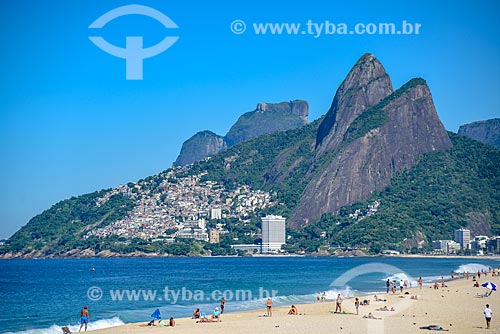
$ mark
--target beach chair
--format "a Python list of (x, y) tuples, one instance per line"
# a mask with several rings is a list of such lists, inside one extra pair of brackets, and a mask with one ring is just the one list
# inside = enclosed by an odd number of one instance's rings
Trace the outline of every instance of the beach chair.
[(62, 329), (64, 334), (71, 334), (71, 332), (68, 327), (65, 326), (60, 329)]

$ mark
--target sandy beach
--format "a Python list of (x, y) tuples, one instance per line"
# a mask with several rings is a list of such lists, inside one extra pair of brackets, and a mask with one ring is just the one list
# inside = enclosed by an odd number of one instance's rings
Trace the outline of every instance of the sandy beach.
[[(362, 302), (365, 298), (370, 301), (370, 305), (360, 305), (359, 316), (355, 314), (354, 298), (345, 299), (342, 304), (343, 314), (335, 313), (335, 301), (296, 305), (301, 315), (296, 316), (286, 315), (290, 307), (278, 307), (274, 308), (272, 317), (264, 317), (265, 309), (242, 312), (226, 313), (222, 315), (222, 322), (206, 323), (199, 323), (189, 318), (176, 319), (176, 327), (147, 327), (146, 322), (130, 324), (88, 332), (95, 334), (142, 334), (146, 333), (215, 334), (236, 334), (273, 333), (295, 334), (304, 333), (416, 333), (435, 332), (421, 329), (422, 326), (437, 325), (450, 332), (467, 334), (474, 333), (500, 333), (500, 292), (495, 291), (488, 297), (483, 296), (487, 290), (485, 287), (474, 288), (472, 278), (468, 279), (463, 278), (445, 282), (446, 286), (436, 290), (432, 287), (414, 288), (405, 290), (410, 294), (399, 293), (379, 294), (378, 297), (387, 301), (375, 301), (373, 295), (358, 297)], [(488, 302), (493, 313), (491, 328), (487, 330), (483, 311)], [(489, 281), (500, 283), (500, 277), (482, 276), (478, 283)], [(362, 316), (370, 312), (381, 320), (367, 319)], [(395, 311), (379, 311), (383, 306), (394, 307)], [(412, 299), (411, 295), (417, 295), (418, 300)]]

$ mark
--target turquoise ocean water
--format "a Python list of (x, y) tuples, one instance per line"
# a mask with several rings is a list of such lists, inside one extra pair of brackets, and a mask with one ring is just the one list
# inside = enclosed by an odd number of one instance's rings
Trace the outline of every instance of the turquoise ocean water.
[(447, 259), (427, 258), (389, 258), (276, 257), (234, 258), (216, 258), (166, 258), (144, 259), (139, 258), (111, 259), (61, 259), (0, 261), (0, 333), (47, 334), (60, 333), (60, 326), (69, 326), (73, 331), (78, 329), (80, 309), (85, 305), (89, 307), (91, 317), (90, 330), (131, 322), (149, 321), (151, 313), (159, 307), (163, 318), (176, 317), (189, 317), (195, 307), (200, 307), (202, 311), (210, 312), (217, 306), (222, 295), (227, 296), (226, 312), (263, 308), (267, 295), (273, 293), (275, 306), (315, 302), (318, 293), (326, 292), (327, 298), (332, 299), (339, 293), (346, 297), (365, 293), (385, 291), (386, 278), (406, 279), (414, 285), (420, 275), (428, 284), (444, 276), (448, 279), (452, 271), (471, 272), (500, 267), (500, 260), (460, 258)]

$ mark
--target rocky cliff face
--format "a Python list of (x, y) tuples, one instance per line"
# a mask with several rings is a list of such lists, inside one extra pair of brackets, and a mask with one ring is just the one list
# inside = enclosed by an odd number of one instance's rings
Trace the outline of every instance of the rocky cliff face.
[(203, 131), (198, 133), (183, 143), (181, 151), (173, 166), (184, 166), (201, 160), (206, 157), (216, 154), (227, 148), (244, 141), (266, 134), (274, 132), (295, 129), (308, 123), (309, 107), (307, 101), (297, 100), (278, 103), (258, 103), (255, 110), (243, 114), (231, 128), (227, 134), (223, 137), (209, 131)]
[(484, 143), (495, 147), (500, 149), (500, 118), (491, 119), (483, 121), (479, 121), (467, 124), (460, 126), (458, 133), (459, 134)]
[(227, 148), (227, 145), (224, 138), (210, 131), (203, 131), (197, 133), (186, 141), (183, 144), (179, 155), (174, 163), (175, 166), (185, 166), (201, 160), (206, 157), (216, 154)]
[(336, 92), (332, 105), (318, 129), (316, 141), (317, 156), (327, 152), (333, 152), (341, 143), (349, 125), (364, 111), (368, 108), (376, 104), (393, 92), (392, 83), (382, 64), (372, 54), (364, 54), (354, 66)]
[[(363, 107), (364, 111), (356, 119), (342, 123), (342, 127), (332, 124), (327, 138), (331, 138), (330, 142), (331, 149), (338, 149), (338, 152), (328, 166), (315, 175), (306, 187), (290, 219), (292, 226), (299, 227), (305, 225), (310, 221), (319, 219), (323, 213), (335, 213), (343, 206), (368, 199), (373, 192), (382, 189), (389, 184), (391, 179), (398, 171), (414, 166), (421, 154), (437, 150), (446, 150), (453, 146), (436, 112), (430, 91), (423, 79), (413, 79), (407, 84), (371, 108)], [(365, 101), (375, 102), (388, 88), (386, 78), (384, 86), (380, 86), (375, 91), (380, 93), (374, 98), (366, 97)], [(345, 90), (342, 94), (337, 93), (339, 101), (347, 99)], [(356, 91), (368, 91), (368, 87), (357, 87)], [(322, 141), (317, 148), (318, 152), (324, 150)], [(340, 128), (343, 133), (335, 134)], [(343, 110), (338, 110), (337, 115), (341, 114)], [(360, 86), (367, 85), (363, 81)]]
[(225, 138), (229, 146), (266, 134), (278, 131), (293, 129), (301, 126), (307, 124), (309, 109), (307, 101), (295, 100), (296, 101), (277, 103), (258, 103), (256, 110), (243, 114), (231, 128), (226, 135)]

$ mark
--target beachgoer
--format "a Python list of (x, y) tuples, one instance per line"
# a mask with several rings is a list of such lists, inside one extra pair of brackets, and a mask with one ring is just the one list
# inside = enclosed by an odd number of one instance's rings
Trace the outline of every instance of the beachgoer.
[(419, 277), (418, 282), (419, 289), (420, 288), (422, 288), (422, 277)]
[(339, 313), (342, 312), (342, 308), (341, 305), (343, 300), (341, 296), (341, 294), (338, 294), (336, 301), (336, 307), (335, 312), (337, 312), (338, 310)]
[(358, 298), (356, 296), (355, 301), (356, 316), (357, 315), (359, 314), (359, 307), (360, 303)]
[(175, 321), (173, 317), (172, 316), (169, 320), (169, 325), (170, 327), (174, 327), (175, 325)]
[(317, 302), (320, 302), (320, 297), (321, 299), (320, 294), (321, 293), (318, 293), (317, 298)]
[(321, 296), (321, 300), (323, 303), (326, 299), (326, 292), (323, 292)]
[(212, 320), (218, 319), (217, 320), (217, 321), (221, 322), (220, 316), (221, 318), (221, 312), (220, 312), (218, 307), (216, 307), (212, 315)]
[(221, 301), (220, 308), (221, 312), (219, 313), (223, 314), (224, 312), (224, 310), (226, 300), (224, 296)]
[(81, 324), (79, 329), (79, 333), (84, 325), (84, 331), (87, 331), (87, 326), (90, 318), (87, 305), (86, 307), (85, 305), (80, 313), (81, 319)]
[(387, 293), (388, 295), (390, 288), (390, 281), (388, 278), (386, 282)]
[(192, 319), (199, 319), (200, 317), (200, 309), (198, 308), (193, 312)]
[(288, 315), (299, 315), (297, 307), (294, 305), (292, 305), (290, 311), (289, 309)]
[(399, 284), (400, 286), (400, 293), (403, 293), (404, 284), (403, 280), (400, 280)]
[(492, 315), (492, 311), (489, 307), (489, 304), (486, 304), (486, 307), (483, 313), (484, 313), (487, 327), (485, 328), (488, 329), (490, 328), (490, 324)]
[(376, 317), (370, 312), (367, 314), (363, 315), (363, 318), (374, 319), (376, 319), (379, 320), (383, 318)]
[(270, 297), (269, 296), (266, 302), (266, 307), (267, 315), (268, 317), (272, 317), (272, 305), (273, 303)]

